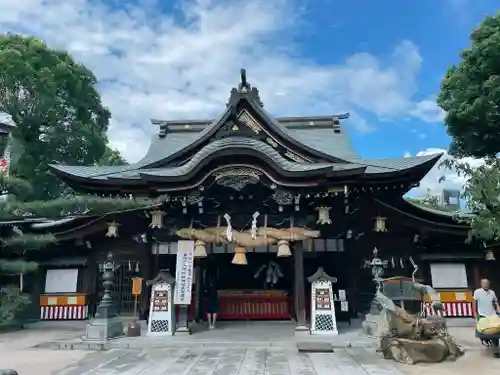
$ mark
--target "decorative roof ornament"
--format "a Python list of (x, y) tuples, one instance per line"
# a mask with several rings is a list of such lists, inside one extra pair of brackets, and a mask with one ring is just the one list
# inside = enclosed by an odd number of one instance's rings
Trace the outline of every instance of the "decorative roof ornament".
[(241, 81), (239, 85), (238, 86), (238, 91), (241, 92), (248, 92), (251, 88), (250, 84), (247, 82), (246, 73), (246, 69), (242, 69), (244, 68), (240, 69), (240, 75)]
[(251, 86), (251, 85), (247, 80), (246, 74), (246, 70), (242, 68), (240, 71), (240, 82), (237, 88), (233, 88), (231, 91), (230, 97), (226, 107), (234, 106), (232, 107), (235, 108), (235, 104), (243, 97), (252, 101), (259, 106), (263, 108), (263, 104), (260, 99), (259, 92), (257, 88)]
[(257, 184), (260, 180), (261, 172), (259, 171), (248, 168), (230, 168), (228, 169), (224, 169), (218, 172), (214, 173), (214, 179), (216, 184), (222, 186), (230, 188), (237, 191), (241, 191), (248, 185), (253, 185)]
[(306, 278), (311, 283), (315, 282), (316, 281), (329, 281), (332, 283), (337, 283), (337, 278), (329, 275), (324, 271), (323, 267), (318, 267), (317, 271), (312, 275)]

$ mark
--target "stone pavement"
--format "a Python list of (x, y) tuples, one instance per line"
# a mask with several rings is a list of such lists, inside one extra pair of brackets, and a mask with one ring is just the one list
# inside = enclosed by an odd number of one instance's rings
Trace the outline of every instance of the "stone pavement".
[(11, 368), (17, 370), (20, 375), (51, 375), (56, 371), (69, 365), (77, 362), (86, 356), (89, 352), (75, 350), (73, 351), (51, 351), (34, 349), (34, 346), (50, 340), (60, 340), (75, 336), (76, 332), (70, 329), (53, 329), (49, 330), (35, 329), (17, 331), (0, 334), (0, 368)]
[(215, 349), (185, 348), (173, 348), (168, 350), (159, 349), (137, 350), (133, 349), (123, 350), (112, 350), (105, 352), (93, 352), (78, 363), (55, 373), (55, 375), (195, 375), (403, 375), (391, 362), (384, 360), (370, 350), (360, 348), (356, 349), (339, 349), (332, 353), (323, 353), (301, 354), (297, 350), (282, 348), (237, 348)]
[(17, 369), (20, 375), (50, 375), (133, 374), (150, 375), (159, 374), (208, 375), (212, 374), (249, 375), (324, 375), (340, 375), (344, 374), (355, 375), (437, 375), (476, 374), (487, 375), (500, 374), (500, 360), (495, 359), (483, 349), (474, 337), (472, 326), (451, 327), (450, 332), (467, 351), (465, 356), (456, 362), (447, 362), (440, 364), (407, 366), (382, 359), (376, 354), (372, 344), (375, 340), (360, 336), (360, 328), (344, 326), (339, 332), (335, 353), (298, 353), (296, 349), (297, 338), (293, 336), (293, 323), (254, 322), (232, 324), (222, 322), (215, 331), (203, 330), (194, 335), (165, 338), (122, 338), (116, 348), (108, 351), (70, 350), (46, 350), (54, 347), (46, 343), (74, 342), (82, 335), (84, 322), (40, 322), (25, 330), (0, 334), (0, 367)]
[(145, 322), (140, 322), (142, 327), (142, 336), (131, 338), (125, 337), (101, 343), (84, 341), (78, 336), (69, 337), (65, 339), (42, 343), (37, 347), (45, 349), (80, 349), (84, 350), (109, 349), (138, 349), (149, 348), (196, 347), (200, 348), (229, 347), (296, 347), (297, 342), (325, 341), (336, 347), (356, 346), (374, 347), (374, 339), (360, 336), (360, 326), (339, 325), (339, 336), (314, 335), (316, 336), (307, 335), (298, 337), (294, 336), (295, 323), (289, 321), (263, 322), (220, 322), (215, 330), (209, 330), (206, 325), (195, 327), (193, 335), (178, 335), (162, 337), (151, 337), (146, 335), (147, 329)]

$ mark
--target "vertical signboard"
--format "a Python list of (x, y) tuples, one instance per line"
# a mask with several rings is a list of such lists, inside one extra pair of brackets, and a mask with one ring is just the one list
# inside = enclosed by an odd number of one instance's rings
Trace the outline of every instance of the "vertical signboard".
[(178, 243), (176, 263), (176, 270), (174, 300), (174, 304), (179, 305), (191, 305), (194, 264), (194, 241), (186, 240), (180, 240)]

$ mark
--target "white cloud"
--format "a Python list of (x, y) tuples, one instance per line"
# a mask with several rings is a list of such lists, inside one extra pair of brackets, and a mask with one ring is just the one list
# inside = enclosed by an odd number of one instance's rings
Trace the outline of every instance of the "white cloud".
[(419, 118), (424, 121), (430, 123), (442, 123), (445, 117), (445, 113), (437, 104), (435, 98), (429, 98), (413, 104), (415, 105), (413, 107), (410, 111), (410, 114), (415, 117)]
[[(362, 116), (364, 110), (385, 117), (412, 116), (427, 120), (434, 117), (422, 114), (427, 104), (411, 102), (417, 89), (415, 79), (422, 61), (418, 48), (411, 41), (402, 41), (386, 59), (362, 52), (346, 58), (341, 65), (321, 66), (301, 56), (298, 46), (293, 44), (293, 32), (299, 30), (300, 10), (291, 8), (293, 2), (286, 0), (211, 0), (183, 1), (172, 14), (160, 14), (161, 5), (151, 1), (139, 1), (140, 7), (128, 4), (121, 9), (109, 7), (91, 0), (0, 0), (0, 32), (13, 31), (37, 36), (53, 47), (66, 49), (91, 69), (100, 81), (99, 87), (104, 102), (111, 110), (113, 117), (109, 133), (110, 141), (132, 162), (144, 154), (152, 135), (157, 131), (149, 122), (150, 118), (171, 119), (216, 117), (223, 109), (230, 89), (237, 83), (239, 68), (247, 67), (249, 81), (259, 88), (265, 105), (272, 113), (281, 115), (328, 114), (350, 111), (354, 114), (348, 124), (362, 132), (374, 129)], [(334, 55), (335, 45), (327, 46)]]
[(410, 133), (415, 134), (418, 138), (423, 139), (427, 138), (427, 134), (422, 132), (420, 129), (412, 128), (408, 131), (410, 131)]
[[(459, 176), (456, 170), (452, 169), (448, 169), (440, 166), (440, 163), (444, 160), (452, 158), (445, 149), (435, 148), (429, 148), (419, 152), (415, 156), (423, 156), (433, 154), (443, 153), (443, 155), (438, 162), (421, 181), (419, 187), (413, 189), (408, 192), (408, 195), (416, 196), (423, 195), (429, 192), (434, 195), (442, 193), (443, 189), (456, 189), (461, 191), (465, 182), (464, 176)], [(468, 157), (460, 159), (461, 162), (467, 163), (473, 167), (477, 167), (483, 164), (483, 160)], [(444, 179), (440, 181), (443, 177)]]

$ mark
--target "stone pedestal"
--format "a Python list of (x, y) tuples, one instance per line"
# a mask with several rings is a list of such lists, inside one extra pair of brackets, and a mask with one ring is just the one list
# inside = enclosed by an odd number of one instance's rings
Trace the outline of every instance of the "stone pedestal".
[(124, 329), (122, 319), (118, 316), (110, 318), (95, 318), (87, 325), (85, 339), (87, 341), (104, 341), (120, 337), (124, 335)]

